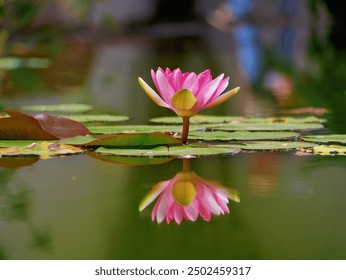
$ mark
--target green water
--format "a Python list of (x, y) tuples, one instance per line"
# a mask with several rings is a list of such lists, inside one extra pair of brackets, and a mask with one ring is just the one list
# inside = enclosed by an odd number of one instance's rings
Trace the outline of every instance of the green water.
[(203, 178), (214, 180), (239, 192), (240, 202), (229, 202), (230, 215), (214, 216), (209, 224), (200, 218), (195, 222), (183, 221), (181, 225), (152, 222), (150, 216), (152, 205), (140, 213), (137, 206), (143, 197), (158, 181), (169, 179), (182, 169), (182, 160), (174, 160), (163, 165), (130, 167), (107, 163), (84, 156), (77, 156), (39, 161), (33, 166), (17, 170), (1, 169), (1, 219), (0, 245), (3, 259), (341, 259), (345, 258), (346, 241), (344, 215), (346, 208), (344, 198), (346, 194), (345, 183), (345, 160), (337, 157), (299, 157), (284, 154), (256, 153), (237, 155), (230, 157), (217, 157), (191, 160), (191, 169)]

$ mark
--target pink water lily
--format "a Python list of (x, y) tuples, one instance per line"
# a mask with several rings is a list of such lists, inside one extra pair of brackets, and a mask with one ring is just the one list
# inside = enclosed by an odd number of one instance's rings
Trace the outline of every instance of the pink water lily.
[(239, 202), (239, 197), (236, 193), (214, 181), (204, 179), (200, 177), (193, 172), (184, 172), (179, 173), (170, 180), (159, 182), (153, 188), (141, 202), (139, 206), (140, 212), (144, 209), (157, 198), (151, 217), (154, 222), (155, 218), (159, 224), (165, 220), (168, 224), (173, 220), (179, 225), (183, 219), (190, 221), (196, 221), (199, 216), (206, 221), (210, 221), (213, 215), (221, 215), (230, 213), (227, 205), (230, 199)]
[(158, 92), (157, 94), (142, 78), (138, 79), (140, 86), (155, 103), (160, 106), (172, 109), (178, 116), (185, 117), (191, 117), (201, 110), (219, 105), (231, 97), (238, 92), (239, 87), (233, 89), (222, 94), (229, 84), (229, 77), (224, 78), (224, 74), (220, 75), (213, 80), (210, 70), (206, 70), (199, 74), (192, 72), (186, 72), (184, 73), (178, 68), (172, 71), (168, 68), (165, 70), (159, 67), (157, 71), (151, 70), (151, 75)]
[(182, 139), (184, 143), (186, 139), (188, 131), (189, 118), (203, 109), (214, 107), (222, 103), (237, 93), (240, 88), (238, 87), (224, 93), (223, 92), (227, 87), (230, 79), (222, 74), (213, 79), (210, 70), (206, 70), (199, 74), (192, 72), (187, 72), (183, 73), (179, 68), (173, 70), (158, 68), (158, 71), (151, 70), (151, 76), (158, 92), (158, 93), (147, 84), (142, 78), (138, 77), (138, 82), (142, 88), (147, 94), (157, 105), (171, 109), (179, 116), (183, 117), (185, 131), (183, 128)]

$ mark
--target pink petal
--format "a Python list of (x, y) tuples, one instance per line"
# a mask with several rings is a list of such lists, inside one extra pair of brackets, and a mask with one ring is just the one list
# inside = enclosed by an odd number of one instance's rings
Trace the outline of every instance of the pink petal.
[(172, 86), (167, 79), (165, 75), (161, 71), (157, 71), (156, 78), (157, 78), (158, 88), (161, 95), (164, 101), (168, 104), (170, 104), (171, 99), (175, 92)]
[(168, 186), (169, 182), (170, 181), (162, 181), (155, 185), (151, 190), (142, 200), (139, 205), (139, 211), (141, 211), (145, 209), (149, 204), (155, 200), (164, 189)]
[(138, 80), (139, 84), (141, 87), (150, 98), (158, 105), (162, 107), (166, 107), (168, 108), (169, 106), (148, 84), (141, 78), (139, 76)]
[(183, 206), (184, 214), (184, 218), (185, 216), (186, 220), (194, 221), (198, 218), (199, 212), (199, 204), (197, 199), (196, 198), (193, 202), (186, 206)]
[(178, 68), (174, 70), (171, 77), (171, 83), (175, 92), (180, 91), (178, 90), (182, 89), (183, 82), (184, 82), (181, 70)]
[(159, 197), (153, 208), (151, 216), (152, 221), (154, 221), (157, 215), (157, 211), (160, 204), (162, 198), (160, 197)]
[(227, 205), (228, 201), (227, 195), (222, 194), (218, 192), (217, 191), (214, 195), (214, 197), (216, 200), (219, 206), (222, 209), (223, 213), (221, 214), (228, 213), (229, 213), (229, 209)]
[(199, 87), (202, 88), (212, 80), (212, 76), (210, 72), (210, 70), (205, 70), (204, 72), (200, 73), (197, 77), (199, 81)]
[(203, 203), (200, 203), (200, 210), (199, 208), (200, 215), (205, 221), (209, 222), (211, 219), (211, 212), (205, 207), (204, 207)]
[(228, 77), (224, 79), (223, 79), (214, 93), (209, 99), (206, 103), (205, 105), (206, 105), (211, 102), (221, 94), (227, 87), (229, 83), (229, 79)]
[(171, 68), (166, 67), (165, 72), (166, 76), (168, 76), (173, 72), (169, 69)]
[(158, 207), (156, 216), (157, 218), (158, 223), (160, 223), (165, 219), (168, 212), (173, 203), (175, 203), (173, 198), (171, 194), (171, 188), (167, 188), (162, 194), (162, 196), (160, 196), (161, 199)]
[(200, 181), (198, 183), (199, 189), (199, 193), (198, 197), (205, 208), (206, 208), (214, 214), (217, 215), (223, 214), (223, 213), (222, 209), (218, 203), (217, 199), (215, 198), (214, 193), (218, 193), (218, 189), (209, 186)]
[(207, 102), (208, 102), (215, 92), (219, 86), (223, 78), (224, 74), (221, 74), (215, 79), (208, 83), (207, 85), (200, 89), (196, 96), (198, 101), (197, 102), (197, 108), (202, 109)]
[(190, 73), (186, 78), (182, 86), (182, 89), (187, 89), (193, 93), (195, 96), (199, 89), (199, 82), (195, 73)]
[(174, 215), (173, 213), (174, 217), (174, 219), (178, 225), (179, 224), (182, 222), (183, 216), (183, 207), (179, 205), (175, 204)]
[(173, 203), (168, 211), (166, 215), (166, 223), (169, 224), (172, 220), (174, 216), (173, 217), (174, 213), (176, 204), (174, 203)]
[(160, 94), (158, 83), (157, 82), (156, 73), (152, 68), (151, 71), (151, 76), (156, 88), (159, 92)]
[(209, 108), (214, 107), (218, 105), (219, 105), (227, 100), (237, 93), (240, 89), (239, 87), (238, 87), (220, 95), (213, 100), (209, 102), (203, 107), (205, 108)]

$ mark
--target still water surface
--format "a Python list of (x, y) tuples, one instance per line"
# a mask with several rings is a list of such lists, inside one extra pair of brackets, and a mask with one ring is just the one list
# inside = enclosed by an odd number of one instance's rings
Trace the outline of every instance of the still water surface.
[(181, 225), (152, 222), (150, 217), (152, 204), (141, 213), (137, 210), (139, 202), (157, 182), (171, 178), (182, 169), (182, 160), (174, 160), (162, 165), (130, 167), (101, 161), (85, 156), (42, 160), (31, 166), (17, 170), (1, 169), (1, 205), (0, 238), (1, 257), (5, 259), (341, 259), (345, 258), (346, 244), (344, 214), (346, 210), (345, 198), (345, 161), (337, 157), (300, 157), (284, 154), (254, 153), (237, 155), (230, 157), (216, 157), (190, 160), (191, 169), (203, 178), (214, 180), (239, 192), (240, 202), (229, 202), (230, 214), (222, 216), (213, 216), (209, 223), (200, 218), (195, 222), (182, 221)]

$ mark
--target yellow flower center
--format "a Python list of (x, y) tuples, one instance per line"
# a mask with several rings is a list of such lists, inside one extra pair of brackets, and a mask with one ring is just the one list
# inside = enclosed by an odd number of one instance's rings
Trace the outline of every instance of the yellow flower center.
[(173, 107), (177, 110), (178, 115), (184, 117), (188, 117), (192, 115), (191, 111), (197, 103), (197, 99), (196, 98), (192, 92), (186, 89), (182, 89), (174, 94), (171, 100), (171, 103)]

